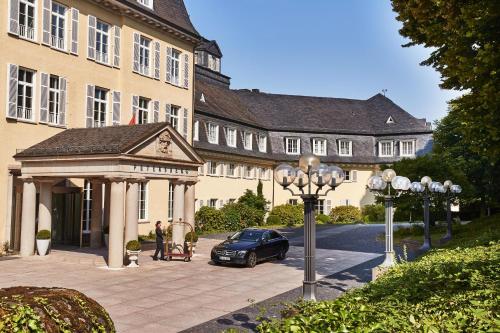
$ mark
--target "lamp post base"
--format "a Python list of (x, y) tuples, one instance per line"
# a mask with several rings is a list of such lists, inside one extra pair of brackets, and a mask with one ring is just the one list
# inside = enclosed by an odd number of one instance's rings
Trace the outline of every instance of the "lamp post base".
[(395, 255), (394, 251), (389, 251), (391, 252), (385, 252), (385, 258), (384, 262), (379, 266), (383, 267), (391, 267), (395, 265), (396, 264), (395, 259)]
[(426, 240), (425, 242), (424, 240), (424, 244), (418, 249), (421, 251), (428, 251), (431, 247), (430, 242)]
[(451, 233), (448, 233), (439, 240), (442, 242), (447, 242), (451, 240), (452, 238), (452, 237)]
[(305, 300), (312, 301), (316, 301), (316, 297), (317, 281), (303, 281), (303, 299)]

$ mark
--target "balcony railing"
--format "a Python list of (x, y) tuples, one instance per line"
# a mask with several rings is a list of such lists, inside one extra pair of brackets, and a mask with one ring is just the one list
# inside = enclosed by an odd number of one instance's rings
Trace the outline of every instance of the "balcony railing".
[(59, 122), (59, 115), (54, 113), (49, 113), (49, 123), (54, 124), (58, 124)]
[(35, 32), (33, 27), (28, 27), (24, 25), (20, 24), (19, 27), (19, 34), (20, 36), (28, 39), (33, 40), (35, 39)]
[(146, 66), (142, 64), (140, 64), (140, 73), (144, 75), (149, 76), (149, 66)]
[(32, 109), (30, 108), (22, 107), (18, 107), (17, 112), (17, 118), (22, 119), (28, 120), (32, 120)]
[(58, 49), (64, 50), (65, 48), (65, 43), (64, 38), (60, 38), (56, 36), (51, 36), (51, 46)]
[(103, 63), (108, 64), (108, 62), (109, 56), (108, 58), (108, 53), (100, 52), (101, 51), (96, 51), (96, 61), (99, 62)]

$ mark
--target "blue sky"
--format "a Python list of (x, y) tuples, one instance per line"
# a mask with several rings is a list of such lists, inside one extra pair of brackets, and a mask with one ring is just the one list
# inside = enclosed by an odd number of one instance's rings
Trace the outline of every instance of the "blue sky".
[(448, 100), (457, 96), (457, 92), (443, 90), (438, 87), (441, 76), (431, 68), (420, 66), (420, 62), (426, 58), (430, 51), (420, 46), (401, 48), (405, 41), (399, 34), (400, 23), (396, 21), (389, 1), (363, 0), (342, 1), (332, 0), (185, 0), (192, 22), (201, 34), (209, 39), (216, 39), (223, 52), (222, 72), (232, 78), (232, 88), (258, 88), (265, 92), (302, 95), (366, 99), (385, 89), (388, 97), (416, 117), (433, 121), (442, 117), (446, 114)]

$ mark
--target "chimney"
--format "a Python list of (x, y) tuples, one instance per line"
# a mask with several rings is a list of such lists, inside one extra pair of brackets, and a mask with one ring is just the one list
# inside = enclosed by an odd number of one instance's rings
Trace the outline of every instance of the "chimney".
[(252, 89), (252, 92), (256, 93), (260, 93), (260, 89)]

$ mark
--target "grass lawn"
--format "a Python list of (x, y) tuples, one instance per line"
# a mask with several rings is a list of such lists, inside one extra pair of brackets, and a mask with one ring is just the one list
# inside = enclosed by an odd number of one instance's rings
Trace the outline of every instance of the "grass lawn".
[[(281, 319), (264, 320), (258, 328), (259, 332), (423, 332), (427, 333), (450, 332), (500, 332), (500, 214), (491, 217), (478, 219), (466, 225), (461, 225), (455, 228), (454, 238), (450, 242), (430, 251), (415, 261), (399, 263), (378, 279), (358, 289), (352, 290), (335, 300), (318, 302), (308, 302), (300, 301), (288, 305)], [(439, 238), (444, 234), (439, 230), (435, 235)]]

